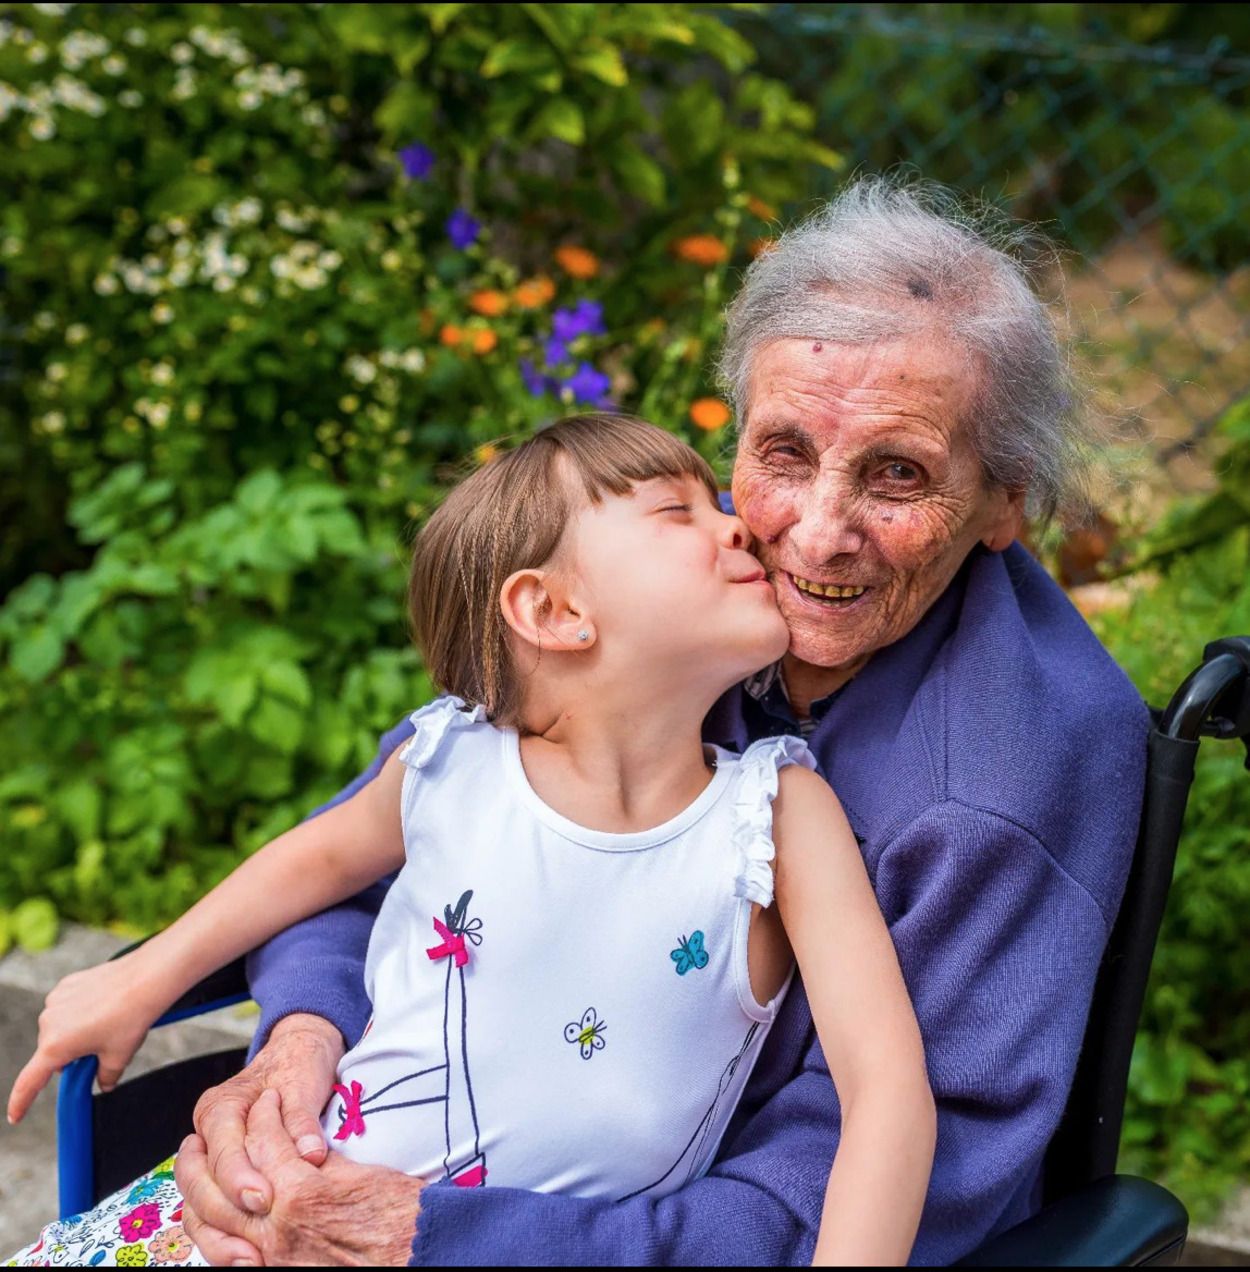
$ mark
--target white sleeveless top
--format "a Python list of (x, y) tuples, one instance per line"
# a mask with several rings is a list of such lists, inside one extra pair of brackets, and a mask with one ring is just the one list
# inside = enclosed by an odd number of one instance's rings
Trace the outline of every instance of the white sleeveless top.
[(752, 901), (766, 907), (773, 899), (771, 808), (781, 766), (816, 766), (803, 741), (785, 736), (755, 743), (740, 757), (716, 747), (713, 780), (690, 806), (660, 827), (622, 835), (581, 828), (547, 806), (528, 784), (516, 734), (444, 697), (411, 716), (416, 732), (403, 749), (402, 819), (407, 861), (386, 897), (371, 935), (364, 978), (374, 1014), (359, 1044), (345, 1055), (323, 1125), (333, 1147), (355, 1159), (465, 1186), (497, 1185), (616, 1199), (673, 1191), (708, 1168), (794, 972), (773, 1001), (759, 1005), (751, 994), (746, 953)]

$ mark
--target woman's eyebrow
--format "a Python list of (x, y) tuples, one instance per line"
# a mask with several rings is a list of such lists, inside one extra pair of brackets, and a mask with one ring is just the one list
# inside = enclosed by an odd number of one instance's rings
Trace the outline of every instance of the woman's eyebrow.
[(804, 449), (811, 449), (813, 445), (811, 436), (806, 430), (796, 423), (784, 420), (766, 422), (757, 426), (757, 441), (784, 441), (792, 443)]

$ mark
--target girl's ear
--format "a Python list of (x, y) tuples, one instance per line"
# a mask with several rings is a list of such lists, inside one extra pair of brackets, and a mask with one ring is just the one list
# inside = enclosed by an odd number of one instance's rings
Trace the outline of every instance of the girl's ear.
[(501, 612), (510, 629), (523, 641), (537, 651), (584, 650), (594, 644), (594, 628), (580, 612), (554, 572), (540, 569), (526, 569), (515, 572), (505, 580), (500, 593)]

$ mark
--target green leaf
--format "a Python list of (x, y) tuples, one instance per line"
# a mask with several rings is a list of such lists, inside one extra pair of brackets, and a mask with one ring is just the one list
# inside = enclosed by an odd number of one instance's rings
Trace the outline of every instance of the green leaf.
[(102, 802), (100, 791), (96, 783), (85, 778), (75, 778), (55, 790), (51, 802), (60, 819), (70, 830), (78, 842), (94, 839), (99, 833), (101, 820)]
[(841, 170), (845, 166), (846, 160), (842, 154), (832, 149), (814, 141), (805, 141), (802, 148), (804, 153), (810, 158), (823, 166), (835, 171)]
[(222, 720), (233, 727), (241, 726), (248, 711), (257, 697), (258, 687), (253, 673), (249, 671), (239, 671), (224, 677), (215, 684), (211, 698)]
[(274, 502), (282, 489), (282, 481), (278, 474), (270, 469), (264, 469), (251, 475), (241, 483), (236, 492), (236, 502), (252, 514), (262, 515), (271, 512)]
[(612, 167), (626, 191), (656, 207), (663, 205), (666, 199), (666, 178), (661, 165), (633, 143), (624, 142), (612, 150), (610, 159)]
[(302, 711), (275, 697), (263, 696), (256, 708), (247, 719), (247, 727), (250, 733), (260, 741), (285, 754), (292, 754), (300, 744), (305, 717)]
[(615, 46), (604, 43), (578, 54), (573, 60), (573, 65), (578, 69), (584, 71), (605, 83), (614, 87), (621, 87), (628, 83), (629, 76), (619, 51)]
[(36, 683), (46, 678), (62, 661), (65, 651), (64, 642), (51, 623), (41, 623), (26, 630), (10, 647), (9, 662), (16, 674), (29, 683)]
[(443, 34), (454, 19), (468, 6), (464, 3), (432, 3), (421, 6), (422, 11), (428, 19), (432, 30), (439, 35)]
[(56, 909), (52, 902), (45, 898), (31, 898), (19, 904), (11, 914), (10, 919), (13, 936), (22, 948), (32, 953), (45, 950), (55, 945), (59, 931), (59, 921)]
[(507, 74), (533, 74), (559, 68), (551, 47), (538, 41), (514, 37), (497, 42), (491, 47), (481, 65), (480, 74), (486, 78), (494, 78)]
[(0, 910), (0, 957), (7, 953), (13, 944), (12, 916), (9, 912)]
[(312, 700), (312, 687), (305, 672), (298, 664), (289, 661), (269, 663), (261, 669), (260, 680), (265, 690), (290, 703), (297, 707), (304, 708), (308, 707)]
[(375, 112), (375, 121), (386, 137), (398, 144), (416, 137), (429, 137), (433, 133), (436, 102), (428, 91), (409, 81), (401, 81), (391, 91)]
[(585, 141), (585, 123), (581, 109), (573, 102), (565, 98), (555, 98), (546, 104), (535, 119), (530, 131), (535, 137), (550, 136), (574, 146), (579, 146)]

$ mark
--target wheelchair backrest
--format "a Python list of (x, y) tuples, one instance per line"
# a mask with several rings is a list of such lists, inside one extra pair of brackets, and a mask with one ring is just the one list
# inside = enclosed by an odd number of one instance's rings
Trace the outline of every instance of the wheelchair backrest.
[(1044, 1188), (1046, 1202), (1114, 1172), (1122, 1123), (1129, 1065), (1154, 950), (1163, 915), (1201, 735), (1241, 739), (1246, 743), (1250, 768), (1250, 637), (1233, 637), (1206, 646), (1203, 663), (1182, 683), (1164, 712), (1152, 712), (1156, 723), (1149, 736), (1145, 795), (1136, 850), (1120, 911), (1101, 963), (1073, 1085), (1059, 1129), (1046, 1155)]

